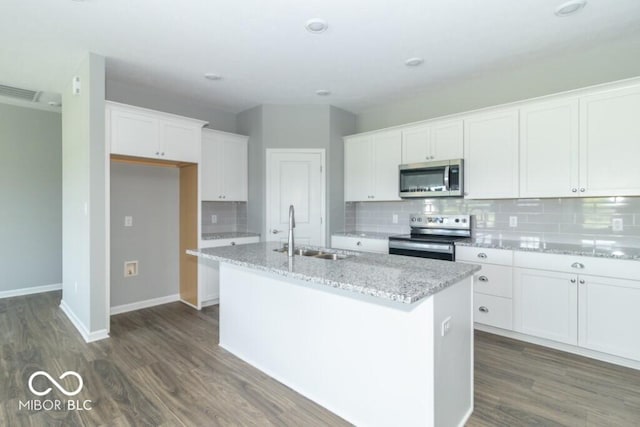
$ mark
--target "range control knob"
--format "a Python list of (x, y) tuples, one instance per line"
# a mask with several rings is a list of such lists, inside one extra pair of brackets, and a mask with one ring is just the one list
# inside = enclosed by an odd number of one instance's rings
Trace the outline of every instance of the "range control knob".
[(418, 222), (422, 222), (422, 218), (418, 218), (418, 220), (417, 218)]
[(456, 223), (459, 223), (460, 221), (459, 217), (458, 219), (457, 217), (455, 220)]

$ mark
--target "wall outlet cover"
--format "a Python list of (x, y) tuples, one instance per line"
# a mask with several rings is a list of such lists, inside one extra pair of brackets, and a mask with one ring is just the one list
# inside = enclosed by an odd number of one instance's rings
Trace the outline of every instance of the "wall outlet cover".
[(451, 328), (451, 316), (450, 316), (443, 320), (443, 321), (441, 325), (441, 336), (443, 336), (443, 337), (449, 333)]
[(623, 219), (621, 218), (613, 218), (612, 221), (612, 231), (616, 232), (620, 232), (623, 231)]
[(124, 221), (124, 226), (127, 227), (132, 227), (133, 225), (133, 217), (131, 216), (125, 216)]
[(393, 214), (392, 217), (392, 223), (394, 224), (398, 224), (398, 214)]
[(510, 216), (509, 219), (509, 226), (512, 227), (517, 227), (518, 223), (518, 217), (516, 216)]
[(216, 224), (217, 222), (217, 216), (216, 214), (212, 214), (211, 217), (211, 222), (212, 224)]
[(138, 274), (138, 261), (125, 261), (124, 264), (124, 277), (128, 277), (137, 276)]

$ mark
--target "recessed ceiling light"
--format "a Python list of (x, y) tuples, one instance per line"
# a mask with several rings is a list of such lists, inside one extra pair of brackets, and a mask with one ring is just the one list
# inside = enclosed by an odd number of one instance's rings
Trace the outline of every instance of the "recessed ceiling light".
[(424, 61), (422, 58), (417, 57), (413, 57), (406, 60), (405, 63), (406, 66), (413, 67), (421, 65)]
[(317, 34), (325, 32), (327, 30), (328, 26), (327, 22), (325, 20), (317, 18), (315, 18), (307, 21), (305, 25), (305, 28), (311, 33)]
[(321, 90), (317, 90), (316, 93), (319, 96), (327, 96), (331, 94), (332, 93), (328, 90), (324, 89), (319, 89)]
[(559, 17), (564, 17), (572, 15), (578, 12), (583, 9), (586, 5), (586, 0), (571, 0), (558, 6), (555, 11), (555, 15)]
[(222, 78), (222, 76), (218, 74), (212, 73), (207, 73), (204, 75), (205, 79), (214, 81), (221, 80)]

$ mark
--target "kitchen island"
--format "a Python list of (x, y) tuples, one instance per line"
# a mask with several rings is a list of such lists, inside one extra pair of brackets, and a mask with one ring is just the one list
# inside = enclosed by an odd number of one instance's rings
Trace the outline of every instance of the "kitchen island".
[(330, 250), (339, 260), (297, 255), (290, 259), (277, 243), (258, 243), (248, 245), (187, 251), (192, 255), (220, 262), (220, 346), (305, 396), (356, 425), (379, 426), (462, 426), (473, 410), (473, 358), (472, 275), (480, 267), (448, 262), (392, 255), (370, 254)]

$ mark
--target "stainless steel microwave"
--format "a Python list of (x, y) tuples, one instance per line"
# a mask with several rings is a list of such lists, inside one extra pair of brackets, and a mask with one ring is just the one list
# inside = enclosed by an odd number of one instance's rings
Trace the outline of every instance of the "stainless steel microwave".
[(404, 198), (459, 197), (463, 196), (463, 159), (455, 159), (457, 160), (439, 161), (399, 165), (399, 197)]

